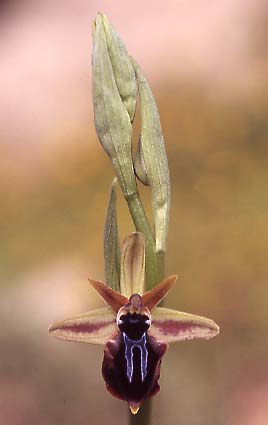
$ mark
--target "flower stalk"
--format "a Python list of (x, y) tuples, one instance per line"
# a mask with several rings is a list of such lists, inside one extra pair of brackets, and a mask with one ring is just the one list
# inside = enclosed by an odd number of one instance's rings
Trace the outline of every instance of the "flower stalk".
[[(187, 313), (158, 306), (174, 285), (178, 276), (172, 275), (163, 279), (170, 204), (170, 187), (168, 166), (161, 126), (156, 104), (150, 88), (137, 64), (129, 55), (122, 41), (104, 14), (98, 14), (93, 26), (93, 100), (96, 131), (101, 144), (111, 160), (116, 176), (112, 184), (108, 205), (104, 230), (105, 283), (97, 280), (89, 279), (90, 283), (106, 304), (105, 307), (77, 315), (71, 318), (52, 323), (49, 328), (49, 332), (59, 339), (104, 345), (102, 373), (107, 389), (112, 395), (127, 402), (131, 411), (130, 424), (149, 425), (151, 416), (151, 399), (160, 389), (159, 382), (161, 362), (169, 343), (193, 339), (208, 339), (216, 336), (220, 329), (213, 320)], [(126, 237), (121, 252), (118, 227), (116, 186), (117, 182), (127, 203), (136, 231)], [(133, 123), (138, 92), (140, 99), (141, 128), (138, 151), (133, 155), (132, 148)], [(149, 222), (138, 189), (138, 180), (149, 188), (151, 192), (153, 217), (153, 229)]]
[[(146, 280), (148, 289), (152, 289), (163, 276), (164, 272), (164, 260), (166, 245), (170, 199), (169, 176), (166, 156), (160, 122), (154, 98), (138, 66), (129, 55), (123, 43), (105, 15), (98, 14), (93, 26), (93, 94), (94, 116), (96, 129), (99, 140), (111, 160), (114, 169), (123, 195), (126, 201), (136, 230), (144, 234), (146, 242)], [(132, 154), (132, 139), (133, 129), (132, 125), (135, 115), (137, 95), (139, 90), (141, 105), (141, 120), (142, 124), (139, 150), (134, 161)], [(152, 192), (152, 204), (154, 216), (154, 233), (149, 222), (138, 191), (137, 178), (144, 184), (149, 186)]]
[[(163, 278), (170, 203), (170, 188), (168, 167), (160, 121), (155, 101), (148, 85), (138, 65), (129, 55), (122, 41), (104, 14), (98, 14), (93, 26), (93, 97), (95, 124), (99, 140), (112, 162), (123, 195), (126, 201), (136, 230), (145, 236), (146, 288), (151, 289)], [(104, 250), (106, 282), (114, 289), (118, 289), (119, 283), (118, 269), (119, 265), (118, 259), (120, 251), (116, 215), (115, 184), (113, 182), (106, 220), (104, 239)], [(141, 133), (138, 151), (133, 162), (132, 151), (132, 124), (134, 119), (136, 107), (137, 91), (139, 92), (141, 108)], [(138, 191), (137, 179), (152, 190), (152, 204), (154, 219), (154, 234), (150, 225)], [(150, 402), (139, 413), (139, 422), (146, 418), (145, 423), (149, 423)], [(131, 423), (138, 419), (131, 419)]]

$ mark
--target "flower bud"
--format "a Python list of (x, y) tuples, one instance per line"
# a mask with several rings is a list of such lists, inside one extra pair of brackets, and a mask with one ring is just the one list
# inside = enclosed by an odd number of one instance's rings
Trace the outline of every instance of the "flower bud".
[(133, 167), (131, 147), (132, 130), (132, 126), (131, 122), (134, 116), (136, 101), (136, 82), (135, 73), (131, 61), (125, 48), (121, 40), (112, 27), (104, 15), (98, 13), (95, 23), (93, 33), (93, 98), (95, 125), (98, 137), (104, 149), (110, 157), (117, 174), (119, 182), (125, 197), (129, 196), (136, 191), (136, 182)]

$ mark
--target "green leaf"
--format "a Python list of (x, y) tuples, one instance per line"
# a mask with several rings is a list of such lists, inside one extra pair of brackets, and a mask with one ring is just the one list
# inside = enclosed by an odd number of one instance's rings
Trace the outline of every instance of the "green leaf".
[(121, 258), (120, 249), (118, 231), (117, 215), (116, 202), (116, 192), (115, 188), (117, 180), (115, 177), (112, 184), (106, 218), (104, 230), (104, 250), (105, 272), (105, 278), (106, 284), (116, 291), (120, 291), (120, 256)]
[(138, 65), (133, 61), (138, 83), (138, 87), (140, 99), (141, 115), (141, 132), (140, 145), (136, 162), (143, 167), (143, 172), (136, 168), (137, 174), (141, 181), (150, 186), (152, 190), (152, 205), (154, 217), (155, 231), (156, 252), (162, 251), (166, 251), (166, 242), (168, 230), (170, 202), (170, 186), (168, 165), (161, 126), (157, 106), (149, 86), (142, 73)]

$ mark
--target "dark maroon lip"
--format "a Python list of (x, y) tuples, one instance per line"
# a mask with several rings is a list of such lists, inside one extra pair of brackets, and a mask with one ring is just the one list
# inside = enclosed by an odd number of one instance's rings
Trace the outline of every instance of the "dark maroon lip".
[[(114, 338), (106, 343), (102, 367), (102, 372), (108, 391), (118, 398), (126, 401), (129, 403), (135, 403), (139, 405), (145, 400), (158, 392), (160, 388), (158, 382), (160, 375), (161, 360), (167, 348), (167, 344), (158, 341), (153, 337), (144, 332), (143, 340), (139, 340), (140, 348), (136, 346), (136, 341), (127, 341), (127, 344), (133, 345), (133, 367), (132, 374), (128, 373), (128, 362), (126, 356), (126, 352), (129, 347), (126, 346), (126, 338), (120, 333)], [(147, 357), (146, 364), (142, 365), (141, 354), (142, 350), (147, 352)], [(146, 374), (145, 372), (146, 365)]]

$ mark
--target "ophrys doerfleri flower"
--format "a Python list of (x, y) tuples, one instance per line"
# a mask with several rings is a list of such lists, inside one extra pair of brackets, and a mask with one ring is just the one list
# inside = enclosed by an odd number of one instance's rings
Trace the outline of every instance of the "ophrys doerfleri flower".
[(90, 283), (106, 303), (106, 307), (91, 311), (50, 325), (49, 330), (56, 337), (64, 340), (98, 344), (104, 344), (104, 356), (102, 366), (102, 372), (108, 391), (117, 398), (127, 401), (132, 413), (137, 413), (142, 402), (157, 393), (160, 388), (158, 382), (160, 371), (161, 360), (170, 342), (194, 339), (208, 339), (218, 334), (219, 329), (215, 322), (203, 317), (157, 306), (175, 284), (177, 276), (173, 275), (166, 278), (150, 291), (145, 292), (145, 255), (144, 238), (142, 234), (136, 232), (127, 237), (123, 247), (121, 263), (120, 284), (120, 292), (115, 291), (102, 282), (89, 279)]

